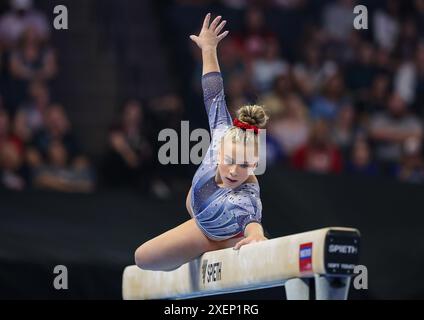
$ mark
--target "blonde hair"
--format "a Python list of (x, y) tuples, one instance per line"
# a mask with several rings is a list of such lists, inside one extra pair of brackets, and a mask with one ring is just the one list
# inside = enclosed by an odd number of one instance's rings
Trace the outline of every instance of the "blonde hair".
[[(247, 124), (255, 126), (259, 128), (264, 128), (266, 125), (269, 118), (265, 112), (264, 107), (257, 105), (247, 105), (240, 108), (237, 112), (237, 116), (238, 120)], [(232, 126), (224, 135), (223, 139), (230, 139), (234, 143), (241, 142), (246, 145), (254, 143), (255, 150), (255, 154), (258, 149), (259, 143), (259, 139), (257, 134), (254, 134), (252, 130), (247, 131), (240, 128), (236, 126)]]

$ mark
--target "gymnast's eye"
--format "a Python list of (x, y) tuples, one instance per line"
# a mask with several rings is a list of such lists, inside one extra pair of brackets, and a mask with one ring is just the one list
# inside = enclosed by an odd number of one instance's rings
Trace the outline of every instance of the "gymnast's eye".
[(230, 165), (234, 163), (233, 159), (228, 157), (224, 157), (224, 164), (229, 165)]
[(249, 167), (250, 166), (246, 163), (242, 164), (239, 166), (244, 169)]

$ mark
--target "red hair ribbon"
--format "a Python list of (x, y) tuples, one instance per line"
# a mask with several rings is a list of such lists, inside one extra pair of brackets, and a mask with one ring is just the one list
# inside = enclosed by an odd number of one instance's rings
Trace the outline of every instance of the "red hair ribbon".
[(259, 130), (260, 129), (256, 126), (248, 124), (239, 120), (240, 119), (235, 118), (233, 121), (233, 125), (244, 130), (249, 130), (249, 129), (254, 131), (256, 135), (257, 133), (258, 135)]

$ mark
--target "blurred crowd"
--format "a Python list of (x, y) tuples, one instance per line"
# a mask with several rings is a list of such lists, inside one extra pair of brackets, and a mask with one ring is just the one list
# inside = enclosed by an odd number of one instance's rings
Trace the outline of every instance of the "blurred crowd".
[[(308, 172), (392, 177), (406, 182), (424, 183), (423, 142), (424, 88), (424, 0), (405, 2), (397, 0), (375, 1), (369, 11), (369, 30), (353, 30), (355, 0), (323, 1), (319, 4), (311, 0), (280, 0), (258, 1), (237, 0), (215, 1), (169, 1), (169, 8), (184, 10), (196, 26), (202, 20), (198, 8), (206, 12), (207, 6), (217, 5), (217, 12), (229, 12), (242, 18), (230, 21), (231, 33), (220, 45), (219, 54), (228, 105), (233, 115), (240, 106), (254, 103), (263, 105), (270, 117), (267, 133), (267, 165)], [(175, 169), (157, 165), (158, 132), (166, 127), (178, 128), (185, 108), (190, 114), (190, 102), (184, 94), (159, 97), (149, 102), (146, 108), (138, 100), (129, 100), (111, 125), (108, 138), (108, 148), (100, 162), (94, 163), (83, 149), (74, 132), (65, 108), (51, 90), (51, 84), (60, 69), (56, 50), (50, 40), (51, 30), (46, 15), (35, 9), (31, 0), (10, 0), (10, 5), (0, 18), (0, 186), (15, 190), (34, 188), (71, 192), (91, 192), (100, 184), (115, 186), (135, 186), (161, 197), (169, 197), (170, 189), (166, 181)], [(201, 58), (199, 50), (186, 40), (193, 73), (186, 76), (176, 71), (175, 77), (189, 84), (189, 90), (201, 98), (200, 82)], [(301, 16), (303, 20), (291, 19), (283, 30), (271, 22), (270, 16), (280, 18)], [(180, 37), (187, 37), (186, 29)], [(185, 61), (178, 61), (183, 69)], [(172, 53), (179, 49), (169, 48)]]
[[(225, 84), (227, 101), (233, 115), (240, 106), (251, 103), (258, 103), (264, 106), (271, 118), (267, 131), (267, 165), (279, 165), (295, 170), (302, 170), (317, 173), (351, 174), (370, 176), (387, 176), (407, 182), (424, 183), (423, 142), (424, 88), (424, 0), (407, 2), (393, 0), (369, 2), (375, 5), (369, 9), (369, 30), (354, 30), (353, 25), (355, 0), (323, 1), (319, 4), (304, 0), (276, 1), (251, 1), (235, 0), (220, 2), (229, 9), (242, 12), (241, 25), (230, 25), (235, 29), (220, 46), (220, 61)], [(283, 17), (297, 14), (303, 16), (304, 20), (293, 20), (287, 26), (298, 40), (287, 40), (287, 31), (272, 26), (272, 16)], [(193, 48), (193, 57), (196, 63), (192, 87), (199, 91), (198, 78), (201, 64), (199, 52)], [(191, 1), (177, 1), (182, 6), (194, 5)]]
[(58, 66), (56, 52), (50, 40), (51, 31), (49, 22), (46, 15), (34, 8), (31, 0), (11, 0), (7, 9), (0, 17), (0, 180), (0, 185), (9, 189), (20, 190), (33, 187), (68, 192), (88, 192), (93, 190), (95, 182), (94, 172), (88, 159), (82, 152), (79, 143), (75, 137), (64, 107), (53, 99), (50, 86), (58, 72)]

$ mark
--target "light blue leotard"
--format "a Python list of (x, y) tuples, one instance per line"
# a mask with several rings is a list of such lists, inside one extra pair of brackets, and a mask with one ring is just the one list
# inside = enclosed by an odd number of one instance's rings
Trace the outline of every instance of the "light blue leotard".
[(215, 179), (217, 167), (217, 151), (219, 147), (220, 138), (225, 134), (226, 130), (232, 127), (232, 120), (226, 105), (222, 77), (219, 72), (212, 72), (202, 76), (202, 83), (205, 105), (208, 116), (212, 138), (208, 151), (201, 164), (194, 175), (192, 182), (191, 205), (195, 219), (198, 225), (207, 237), (213, 240), (223, 240), (231, 238), (238, 234), (243, 233), (246, 225), (252, 222), (261, 222), (262, 214), (262, 204), (260, 198), (260, 191), (258, 183), (245, 183), (234, 189), (228, 188), (222, 188), (217, 185)]

